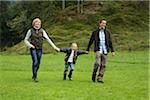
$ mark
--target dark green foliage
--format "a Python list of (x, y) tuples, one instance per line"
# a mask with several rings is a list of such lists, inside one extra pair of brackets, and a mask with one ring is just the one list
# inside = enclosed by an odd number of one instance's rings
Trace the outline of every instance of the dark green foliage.
[[(1, 24), (1, 32), (0, 30), (1, 38), (1, 49), (4, 50), (8, 46), (12, 46), (19, 43), (17, 48), (21, 51), (24, 51), (25, 47), (23, 43), (24, 42), (18, 43), (22, 40), (23, 40), (27, 30), (31, 27), (31, 23), (34, 18), (37, 17), (41, 18), (43, 28), (48, 32), (50, 37), (51, 37), (58, 47), (68, 47), (69, 42), (78, 42), (80, 49), (86, 49), (87, 44), (90, 37), (91, 32), (97, 28), (98, 28), (98, 23), (100, 18), (105, 18), (108, 22), (108, 27), (111, 31), (113, 35), (113, 39), (116, 50), (142, 50), (149, 47), (148, 35), (149, 31), (148, 29), (149, 21), (149, 1), (92, 1), (85, 1), (82, 3), (83, 7), (83, 13), (81, 14), (77, 13), (77, 1), (66, 1), (66, 7), (63, 11), (62, 8), (61, 1), (58, 0), (54, 1), (28, 1), (6, 2), (1, 2), (1, 12), (0, 16)], [(50, 52), (52, 48), (49, 48), (48, 43), (44, 43), (44, 49), (45, 53)], [(15, 49), (14, 48), (10, 49), (7, 50), (11, 52)], [(22, 45), (24, 48), (21, 49)]]

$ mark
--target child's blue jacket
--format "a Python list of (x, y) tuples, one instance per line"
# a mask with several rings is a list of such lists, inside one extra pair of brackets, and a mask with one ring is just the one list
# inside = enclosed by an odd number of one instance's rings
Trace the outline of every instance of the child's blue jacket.
[[(67, 63), (70, 55), (72, 51), (72, 49), (70, 48), (62, 49), (61, 47), (60, 52), (62, 52), (66, 53), (66, 56), (64, 60), (65, 60), (65, 63)], [(74, 51), (73, 64), (75, 64), (77, 59), (79, 55), (86, 54), (86, 52), (83, 52), (79, 50), (75, 51)]]

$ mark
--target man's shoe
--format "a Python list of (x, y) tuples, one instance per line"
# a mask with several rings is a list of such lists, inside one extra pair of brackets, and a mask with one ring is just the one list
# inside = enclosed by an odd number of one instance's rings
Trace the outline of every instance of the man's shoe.
[(95, 82), (95, 76), (92, 76), (92, 81)]
[(97, 82), (101, 83), (105, 83), (101, 80), (97, 80)]
[(96, 80), (92, 79), (93, 82), (96, 82), (94, 81)]
[(40, 81), (36, 80), (33, 82), (37, 82), (36, 83)]
[(33, 79), (33, 82), (37, 83), (39, 81), (37, 79)]

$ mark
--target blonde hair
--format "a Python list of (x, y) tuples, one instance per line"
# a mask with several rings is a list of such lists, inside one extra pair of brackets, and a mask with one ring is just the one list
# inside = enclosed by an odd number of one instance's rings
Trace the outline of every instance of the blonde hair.
[(76, 50), (77, 48), (78, 50), (77, 42), (76, 44), (75, 42), (71, 44), (71, 48)]
[(77, 46), (77, 43), (73, 42), (73, 43), (70, 44), (73, 45)]
[(33, 26), (34, 26), (36, 22), (40, 22), (41, 24), (41, 20), (39, 18), (35, 18), (34, 20), (33, 18), (32, 25)]

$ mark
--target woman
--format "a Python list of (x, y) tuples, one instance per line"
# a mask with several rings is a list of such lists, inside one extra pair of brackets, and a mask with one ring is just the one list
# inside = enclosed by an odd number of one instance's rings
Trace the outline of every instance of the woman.
[(32, 23), (32, 28), (28, 30), (28, 31), (24, 40), (24, 41), (27, 47), (28, 46), (30, 49), (30, 51), (32, 59), (32, 71), (33, 75), (32, 78), (34, 82), (38, 82), (37, 77), (37, 72), (39, 68), (40, 64), (40, 62), (42, 54), (42, 49), (43, 39), (45, 38), (52, 47), (57, 51), (58, 51), (58, 49), (55, 45), (49, 38), (47, 34), (44, 29), (41, 28), (41, 20), (39, 18), (35, 18)]

